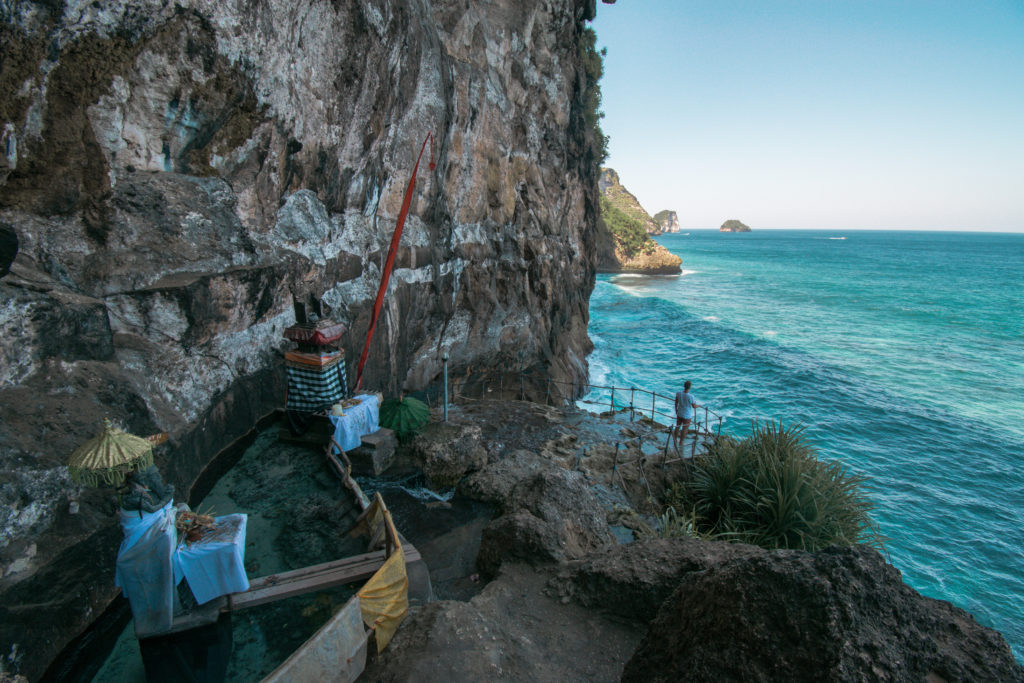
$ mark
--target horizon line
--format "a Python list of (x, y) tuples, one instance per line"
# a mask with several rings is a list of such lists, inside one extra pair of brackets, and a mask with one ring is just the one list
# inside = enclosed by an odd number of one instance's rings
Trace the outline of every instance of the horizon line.
[[(1001, 229), (979, 228), (972, 229), (958, 228), (873, 228), (853, 227), (792, 227), (762, 226), (755, 228), (751, 227), (751, 232), (766, 230), (820, 231), (844, 231), (867, 232), (952, 232), (982, 234), (1024, 234), (1024, 228), (1016, 229)], [(681, 227), (679, 232), (694, 230), (703, 230), (721, 232), (720, 227)], [(676, 232), (662, 232), (663, 235), (679, 234)]]

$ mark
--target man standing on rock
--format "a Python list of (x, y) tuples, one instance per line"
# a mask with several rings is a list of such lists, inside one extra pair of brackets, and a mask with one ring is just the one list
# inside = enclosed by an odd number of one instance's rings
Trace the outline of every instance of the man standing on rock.
[(684, 384), (684, 391), (676, 393), (675, 398), (676, 425), (672, 433), (674, 447), (678, 452), (681, 446), (685, 445), (685, 440), (690, 424), (694, 417), (695, 409), (699, 407), (694, 398), (689, 392), (692, 385), (688, 379)]

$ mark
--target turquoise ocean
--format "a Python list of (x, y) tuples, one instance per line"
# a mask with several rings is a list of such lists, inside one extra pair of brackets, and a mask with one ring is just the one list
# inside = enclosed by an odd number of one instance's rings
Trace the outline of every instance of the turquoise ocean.
[(802, 425), (823, 458), (838, 460), (865, 477), (890, 562), (901, 571), (906, 582), (925, 595), (952, 602), (1003, 633), (1019, 662), (1024, 660), (1024, 235), (930, 232), (772, 230), (741, 233), (697, 230), (658, 237), (659, 242), (683, 259), (682, 276), (599, 275), (590, 303), (590, 334), (596, 348), (589, 359), (591, 384), (634, 387), (671, 395), (689, 378), (698, 401), (724, 417), (723, 431), (742, 437), (755, 421), (777, 420)]

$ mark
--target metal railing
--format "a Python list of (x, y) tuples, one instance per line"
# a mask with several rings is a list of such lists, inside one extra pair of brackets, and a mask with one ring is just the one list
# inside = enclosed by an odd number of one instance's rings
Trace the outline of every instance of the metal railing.
[[(453, 404), (482, 399), (513, 400), (530, 400), (563, 407), (579, 404), (607, 407), (614, 413), (629, 411), (631, 421), (646, 417), (658, 424), (656, 417), (666, 418), (668, 428), (674, 428), (676, 420), (674, 407), (675, 397), (635, 387), (620, 387), (558, 381), (536, 373), (504, 372), (495, 377), (471, 378), (448, 378), (447, 383), (434, 382), (421, 392), (430, 405), (441, 405), (447, 388), (448, 401)], [(705, 406), (700, 406), (688, 431), (696, 437), (719, 437), (724, 417)]]

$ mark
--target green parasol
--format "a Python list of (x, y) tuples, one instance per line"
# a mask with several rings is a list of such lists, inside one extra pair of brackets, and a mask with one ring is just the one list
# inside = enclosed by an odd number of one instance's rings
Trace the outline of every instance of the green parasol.
[(411, 397), (404, 397), (399, 399), (391, 398), (384, 401), (379, 410), (379, 421), (382, 426), (393, 430), (400, 439), (405, 439), (413, 435), (429, 422), (430, 416), (429, 407), (421, 400)]
[(153, 465), (153, 442), (124, 432), (113, 427), (109, 420), (105, 419), (102, 433), (76, 449), (68, 461), (69, 472), (73, 480), (91, 486), (99, 486), (103, 484), (117, 486), (123, 483), (127, 473), (135, 469), (140, 469)]

